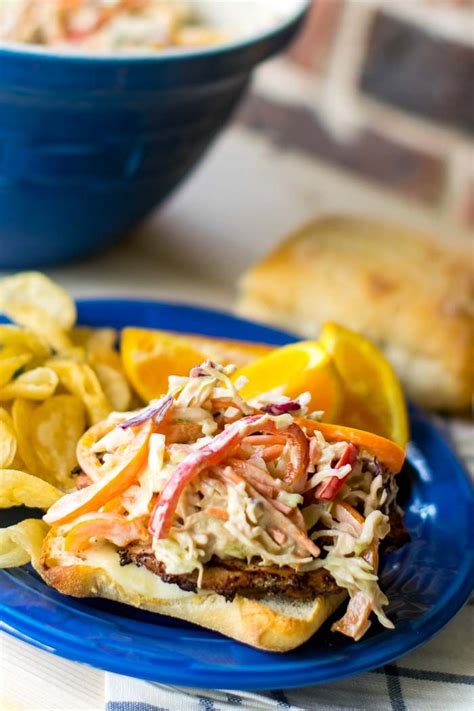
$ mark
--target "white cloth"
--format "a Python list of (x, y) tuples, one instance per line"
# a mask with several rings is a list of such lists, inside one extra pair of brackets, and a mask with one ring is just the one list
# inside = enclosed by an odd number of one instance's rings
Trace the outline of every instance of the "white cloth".
[[(253, 693), (245, 692), (206, 690), (155, 684), (109, 673), (106, 674), (106, 711), (234, 711), (238, 708), (253, 711), (272, 709), (295, 711), (314, 709), (320, 711), (345, 709), (367, 711), (445, 711), (449, 709), (460, 711), (474, 708), (474, 597), (450, 624), (430, 642), (392, 664), (357, 677), (306, 688)], [(472, 426), (465, 422), (437, 419), (436, 424), (447, 434), (474, 479), (474, 439)]]

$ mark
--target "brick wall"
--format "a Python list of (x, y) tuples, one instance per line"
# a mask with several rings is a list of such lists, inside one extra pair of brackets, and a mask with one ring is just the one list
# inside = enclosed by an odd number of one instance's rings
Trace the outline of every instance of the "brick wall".
[(263, 68), (258, 75), (251, 93), (239, 112), (238, 119), (243, 125), (265, 137), (283, 150), (289, 150), (342, 169), (355, 178), (374, 183), (448, 218), (448, 222), (467, 230), (474, 227), (474, 158), (472, 138), (474, 130), (474, 63), (473, 32), (474, 4), (468, 0), (315, 0), (303, 31), (287, 55)]

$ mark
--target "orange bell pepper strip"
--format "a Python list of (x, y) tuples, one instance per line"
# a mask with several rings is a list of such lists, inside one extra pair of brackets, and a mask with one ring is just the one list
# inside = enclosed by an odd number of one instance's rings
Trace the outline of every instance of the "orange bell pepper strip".
[(309, 433), (316, 431), (320, 431), (328, 442), (335, 442), (344, 441), (352, 443), (358, 447), (366, 449), (374, 455), (394, 473), (398, 473), (402, 468), (405, 458), (405, 450), (397, 444), (385, 438), (375, 434), (345, 426), (319, 422), (307, 419), (295, 418), (295, 421)]
[(128, 519), (122, 515), (114, 513), (91, 513), (84, 516), (73, 524), (65, 536), (64, 549), (69, 552), (79, 552), (90, 546), (91, 538), (98, 539), (105, 539), (120, 547), (126, 546), (133, 541), (140, 540), (146, 540), (149, 536), (142, 519)]
[(123, 505), (121, 496), (119, 496), (109, 501), (101, 507), (101, 512), (108, 513), (116, 513), (116, 514), (125, 512)]
[(361, 639), (367, 631), (371, 625), (369, 618), (372, 610), (372, 605), (370, 599), (361, 591), (357, 591), (350, 600), (345, 613), (342, 618), (335, 622), (331, 627), (331, 632), (338, 632), (357, 641)]
[(108, 502), (118, 496), (134, 483), (145, 465), (147, 460), (149, 438), (152, 431), (153, 425), (151, 419), (147, 421), (137, 429), (137, 434), (123, 453), (121, 460), (109, 468), (105, 464), (102, 470), (103, 474), (100, 480), (85, 488), (66, 495), (57, 501), (48, 511), (44, 517), (45, 522), (51, 525), (60, 525), (72, 521), (80, 515), (96, 511)]

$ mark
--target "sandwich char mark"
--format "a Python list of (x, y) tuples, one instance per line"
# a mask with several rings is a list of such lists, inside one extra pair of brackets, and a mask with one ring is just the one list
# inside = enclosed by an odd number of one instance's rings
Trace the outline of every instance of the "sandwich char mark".
[[(327, 570), (321, 569), (300, 573), (287, 566), (279, 567), (275, 566), (265, 567), (249, 564), (236, 559), (222, 560), (215, 558), (205, 565), (200, 589), (216, 592), (230, 601), (237, 595), (256, 597), (266, 595), (282, 595), (301, 600), (313, 598), (318, 595), (328, 595), (342, 591)], [(164, 582), (178, 585), (183, 591), (198, 592), (198, 571), (184, 574), (167, 574), (164, 564), (156, 558), (153, 552), (134, 545), (118, 550), (121, 565), (133, 564), (144, 567), (160, 577)]]

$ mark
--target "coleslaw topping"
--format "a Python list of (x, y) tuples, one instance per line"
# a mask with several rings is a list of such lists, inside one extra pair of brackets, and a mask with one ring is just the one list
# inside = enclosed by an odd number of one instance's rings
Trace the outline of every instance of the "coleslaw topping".
[[(239, 384), (232, 379), (234, 369), (207, 361), (191, 371), (189, 377), (170, 377), (168, 394), (136, 413), (113, 413), (97, 430), (97, 439), (86, 433), (83, 438), (88, 444), (88, 456), (84, 456), (84, 442), (79, 442), (82, 469), (90, 476), (96, 491), (87, 498), (87, 488), (63, 497), (46, 515), (47, 522), (64, 527), (70, 546), (78, 552), (101, 541), (144, 540), (169, 575), (198, 572), (198, 587), (202, 584), (204, 568), (209, 561), (235, 559), (264, 568), (272, 565), (303, 573), (324, 568), (351, 599), (346, 614), (334, 628), (357, 639), (367, 630), (371, 611), (386, 628), (393, 626), (383, 610), (389, 602), (378, 586), (378, 545), (390, 532), (389, 505), (394, 500), (394, 476), (370, 447), (370, 434), (365, 447), (359, 438), (357, 447), (348, 441), (331, 441), (331, 425), (325, 425), (325, 434), (311, 427), (305, 394), (294, 401), (274, 392), (248, 404), (239, 396)], [(105, 486), (111, 487), (109, 497), (103, 495)], [(386, 440), (380, 456), (391, 446)], [(110, 472), (126, 473), (113, 478)], [(98, 526), (94, 530), (94, 511)]]

